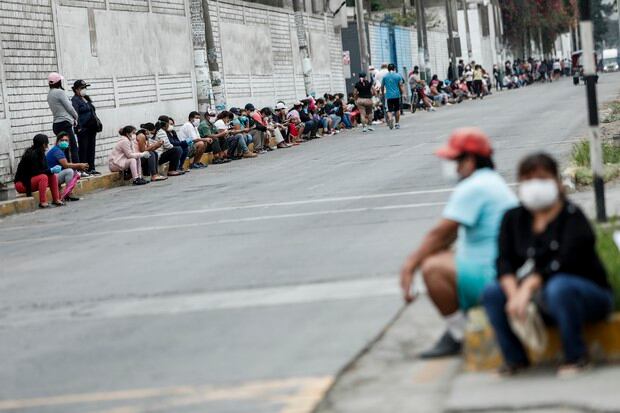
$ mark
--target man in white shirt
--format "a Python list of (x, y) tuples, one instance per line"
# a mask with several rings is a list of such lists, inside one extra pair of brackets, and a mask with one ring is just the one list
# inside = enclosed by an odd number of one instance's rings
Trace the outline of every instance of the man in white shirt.
[(198, 169), (208, 167), (200, 161), (206, 149), (207, 142), (207, 138), (200, 138), (200, 135), (198, 131), (198, 126), (200, 125), (201, 117), (198, 111), (192, 111), (188, 117), (188, 121), (181, 128), (179, 132), (179, 139), (186, 142), (189, 146), (189, 151), (188, 158), (193, 158), (190, 164), (190, 169)]

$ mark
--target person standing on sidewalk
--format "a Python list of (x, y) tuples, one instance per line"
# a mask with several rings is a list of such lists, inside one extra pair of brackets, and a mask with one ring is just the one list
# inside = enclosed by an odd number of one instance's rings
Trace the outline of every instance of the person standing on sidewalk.
[[(443, 212), (443, 217), (425, 237), (420, 247), (407, 258), (401, 271), (401, 286), (406, 302), (412, 302), (411, 288), (415, 272), (420, 268), (431, 299), (447, 322), (447, 330), (433, 348), (421, 354), (422, 359), (460, 354), (462, 348), (467, 310), (479, 304), (483, 289), (496, 278), (497, 237), (504, 212), (518, 204), (516, 196), (503, 179), (494, 169), (492, 158), (492, 149), (489, 139), (481, 130), (474, 128), (463, 128), (453, 132), (448, 143), (437, 151), (436, 155), (451, 163), (444, 173), (448, 177), (455, 177), (460, 180)], [(456, 254), (450, 248), (456, 240)]]
[(399, 120), (400, 122), (401, 108), (401, 97), (404, 93), (404, 80), (402, 76), (395, 71), (396, 69), (394, 64), (389, 64), (388, 69), (389, 73), (384, 76), (382, 80), (382, 91), (386, 98), (387, 114), (387, 121), (390, 129), (394, 128), (399, 129), (400, 127)]
[(72, 88), (75, 95), (71, 98), (71, 102), (78, 115), (78, 122), (76, 127), (79, 150), (79, 156), (82, 161), (87, 163), (89, 167), (86, 172), (91, 175), (101, 175), (95, 168), (96, 140), (97, 133), (102, 132), (102, 125), (96, 114), (96, 110), (91, 99), (87, 94), (87, 88), (91, 85), (82, 80), (76, 80)]
[(547, 319), (558, 326), (564, 353), (564, 363), (557, 372), (559, 376), (572, 375), (587, 367), (589, 363), (587, 347), (583, 337), (583, 324), (605, 320), (613, 309), (613, 294), (604, 268), (597, 254), (595, 235), (588, 220), (579, 208), (567, 200), (563, 192), (557, 162), (547, 154), (535, 154), (524, 158), (519, 167), (519, 195), (522, 205), (507, 212), (502, 222), (499, 239), (498, 282), (485, 288), (482, 300), (506, 363), (500, 369), (500, 374), (512, 375), (529, 366), (529, 360), (523, 345), (511, 327), (512, 322), (526, 319), (532, 300)]
[(53, 116), (53, 131), (55, 135), (65, 132), (68, 135), (70, 144), (69, 153), (70, 162), (75, 163), (80, 163), (78, 148), (74, 127), (78, 125), (78, 114), (75, 110), (71, 102), (67, 96), (62, 85), (64, 77), (58, 73), (50, 73), (48, 77), (48, 84), (50, 89), (48, 94), (47, 101)]

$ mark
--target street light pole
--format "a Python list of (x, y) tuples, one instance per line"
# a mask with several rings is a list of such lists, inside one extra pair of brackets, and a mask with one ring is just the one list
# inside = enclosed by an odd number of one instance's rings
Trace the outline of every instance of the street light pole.
[(466, 31), (466, 40), (468, 55), (468, 60), (471, 61), (472, 59), (473, 54), (472, 45), (469, 22), (468, 11), (469, 9), (467, 0), (461, 0), (461, 3), (464, 10), (464, 15)]
[(580, 23), (581, 39), (583, 54), (583, 66), (586, 85), (589, 118), (590, 136), (590, 154), (596, 206), (597, 218), (599, 222), (604, 222), (607, 220), (605, 204), (604, 187), (604, 177), (602, 145), (599, 128), (599, 119), (597, 102), (596, 81), (596, 65), (594, 51), (593, 24), (591, 18), (591, 9), (590, 0), (580, 0), (580, 15), (581, 19)]
[(356, 10), (356, 18), (357, 24), (358, 40), (360, 48), (360, 57), (361, 71), (365, 73), (368, 69), (369, 65), (368, 46), (365, 23), (364, 14), (363, 0), (355, 0)]
[(226, 106), (226, 101), (223, 88), (222, 79), (217, 58), (217, 50), (214, 38), (213, 29), (210, 16), (209, 5), (207, 0), (202, 0), (202, 5), (204, 25), (205, 34), (206, 52), (212, 91), (214, 99), (215, 107), (218, 112), (225, 110)]

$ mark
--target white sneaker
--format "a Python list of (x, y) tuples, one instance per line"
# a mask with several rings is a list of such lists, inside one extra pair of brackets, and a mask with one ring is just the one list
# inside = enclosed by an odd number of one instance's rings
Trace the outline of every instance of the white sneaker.
[(400, 124), (396, 123), (395, 126), (396, 129), (400, 129)]
[(88, 178), (92, 176), (86, 172), (80, 172), (80, 177), (83, 178)]
[(368, 128), (365, 126), (364, 125), (362, 132), (365, 133), (368, 131)]

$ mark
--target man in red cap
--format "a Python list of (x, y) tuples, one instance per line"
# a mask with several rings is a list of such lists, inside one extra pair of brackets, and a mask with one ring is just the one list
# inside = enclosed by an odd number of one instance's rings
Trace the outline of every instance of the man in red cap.
[[(401, 270), (401, 285), (406, 302), (412, 301), (411, 288), (415, 271), (421, 270), (430, 298), (447, 321), (447, 330), (433, 348), (421, 354), (422, 359), (460, 354), (466, 321), (466, 311), (479, 304), (483, 288), (496, 278), (497, 239), (502, 218), (507, 210), (518, 205), (517, 197), (494, 168), (490, 140), (481, 130), (474, 128), (463, 128), (453, 132), (447, 144), (437, 151), (436, 155), (452, 165), (444, 170), (446, 177), (458, 178), (459, 182), (443, 212), (442, 217), (432, 230), (426, 235), (420, 247), (409, 256)], [(456, 240), (456, 252), (450, 249)]]

